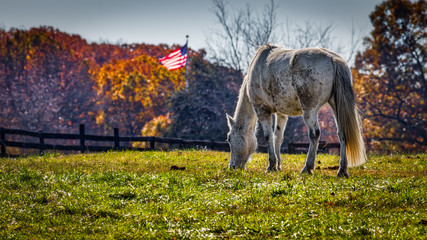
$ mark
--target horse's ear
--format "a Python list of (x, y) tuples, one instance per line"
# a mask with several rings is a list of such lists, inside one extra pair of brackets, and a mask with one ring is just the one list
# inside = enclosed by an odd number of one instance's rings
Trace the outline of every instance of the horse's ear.
[(230, 129), (231, 129), (234, 124), (234, 120), (230, 115), (226, 114), (228, 125)]

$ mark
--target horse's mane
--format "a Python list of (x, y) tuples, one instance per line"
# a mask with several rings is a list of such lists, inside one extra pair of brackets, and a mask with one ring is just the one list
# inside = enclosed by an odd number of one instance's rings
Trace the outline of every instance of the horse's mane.
[(238, 101), (237, 104), (234, 116), (234, 120), (237, 120), (238, 111), (240, 110), (242, 106), (241, 106), (247, 93), (247, 87), (246, 87), (248, 83), (248, 78), (247, 74), (244, 78), (243, 82), (239, 91)]
[(243, 100), (248, 93), (248, 83), (252, 73), (254, 69), (255, 63), (260, 59), (265, 59), (270, 51), (273, 49), (278, 47), (279, 46), (269, 44), (265, 44), (267, 45), (260, 46), (257, 50), (254, 56), (251, 61), (251, 62), (249, 66), (247, 75), (245, 76), (239, 92), (238, 100), (234, 117), (236, 120), (237, 111), (241, 109), (241, 106), (244, 100)]

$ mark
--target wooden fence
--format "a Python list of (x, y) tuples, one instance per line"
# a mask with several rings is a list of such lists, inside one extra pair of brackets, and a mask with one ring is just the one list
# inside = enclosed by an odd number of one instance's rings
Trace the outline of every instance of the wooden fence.
[[(309, 144), (307, 143), (288, 143), (288, 150), (287, 152), (292, 154), (297, 153), (306, 152), (307, 148), (308, 150)], [(330, 151), (330, 149), (335, 149), (339, 150), (336, 152), (339, 153), (340, 145), (340, 143), (328, 143), (321, 141), (320, 140), (318, 147), (318, 152), (325, 153), (329, 153)]]
[[(47, 150), (60, 151), (92, 152), (114, 150), (132, 150), (143, 151), (160, 149), (155, 145), (162, 144), (168, 144), (176, 149), (204, 148), (221, 151), (230, 151), (228, 143), (219, 141), (199, 140), (190, 140), (178, 138), (148, 137), (120, 137), (118, 128), (114, 128), (114, 136), (102, 136), (85, 134), (85, 125), (81, 124), (79, 130), (78, 134), (49, 133), (28, 131), (24, 130), (0, 128), (0, 144), (1, 150), (0, 155), (6, 156), (6, 147), (38, 149), (41, 155)], [(287, 149), (282, 149), (282, 152), (299, 153), (308, 148), (308, 143), (289, 143)], [(8, 140), (7, 135), (27, 136), (35, 138), (39, 138), (37, 142), (27, 142)], [(44, 142), (49, 139), (58, 140), (71, 140), (78, 141), (79, 145), (49, 144)], [(339, 148), (339, 143), (328, 143), (321, 142), (319, 145), (319, 152), (329, 152), (330, 148)], [(133, 147), (129, 146), (129, 142), (145, 142), (147, 147), (143, 148)], [(104, 142), (110, 142), (110, 146), (98, 146), (87, 144), (87, 141)], [(267, 152), (266, 146), (258, 146), (258, 152)], [(128, 144), (121, 144), (121, 142), (127, 142)]]

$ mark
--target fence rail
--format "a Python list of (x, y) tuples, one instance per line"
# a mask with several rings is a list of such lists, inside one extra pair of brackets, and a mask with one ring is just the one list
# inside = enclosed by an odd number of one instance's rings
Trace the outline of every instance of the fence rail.
[[(170, 144), (177, 145), (179, 149), (192, 148), (207, 148), (213, 150), (226, 151), (230, 151), (228, 143), (219, 141), (199, 140), (190, 140), (178, 138), (150, 137), (141, 136), (137, 137), (120, 137), (118, 128), (114, 128), (114, 136), (104, 136), (85, 134), (85, 125), (81, 123), (78, 134), (49, 133), (28, 131), (24, 130), (0, 128), (0, 139), (1, 155), (5, 156), (7, 147), (38, 149), (42, 155), (47, 150), (86, 152), (92, 152), (114, 150), (135, 150), (139, 151), (156, 150), (156, 145), (161, 144)], [(282, 152), (294, 153), (298, 153), (308, 148), (308, 143), (288, 143), (288, 149), (282, 149)], [(38, 143), (34, 143), (18, 141), (8, 140), (7, 135), (30, 136), (38, 139)], [(50, 144), (44, 143), (46, 139), (67, 140), (79, 140), (79, 145)], [(339, 143), (329, 143), (321, 142), (319, 145), (319, 152), (329, 152), (329, 149), (340, 147)], [(146, 142), (148, 147), (143, 148), (122, 146), (120, 142)], [(94, 146), (86, 143), (87, 141), (104, 142), (112, 142), (112, 146)], [(268, 147), (259, 145), (258, 152), (266, 152)]]

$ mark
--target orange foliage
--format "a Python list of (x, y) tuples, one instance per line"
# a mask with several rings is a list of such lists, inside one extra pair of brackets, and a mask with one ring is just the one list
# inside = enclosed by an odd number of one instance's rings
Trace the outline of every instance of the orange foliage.
[(28, 30), (12, 29), (8, 31), (0, 29), (0, 90), (0, 103), (2, 107), (0, 113), (0, 127), (62, 132), (74, 132), (80, 122), (88, 125), (88, 130), (99, 129), (98, 123), (108, 128), (119, 127), (125, 133), (139, 134), (142, 127), (147, 122), (158, 115), (166, 114), (165, 103), (168, 97), (184, 85), (183, 71), (176, 71), (170, 72), (160, 65), (155, 58), (165, 55), (177, 46), (170, 48), (166, 45), (126, 44), (120, 45), (104, 43), (95, 43), (89, 44), (78, 35), (71, 35), (50, 27), (41, 27)]
[[(141, 135), (144, 136), (153, 136), (160, 137), (164, 135), (169, 129), (167, 129), (171, 126), (172, 122), (169, 112), (167, 114), (155, 117), (150, 121), (145, 124), (141, 131)], [(148, 142), (136, 142), (132, 144), (133, 147), (146, 148), (150, 147)], [(166, 143), (162, 145), (158, 144), (154, 147), (159, 148), (163, 148), (163, 146), (167, 147)]]
[(159, 64), (158, 60), (144, 55), (131, 59), (113, 60), (105, 64), (93, 73), (93, 77), (97, 84), (96, 90), (102, 101), (98, 102), (100, 109), (97, 117), (98, 121), (108, 128), (119, 127), (123, 132), (133, 135), (139, 135), (142, 127), (148, 122), (155, 117), (166, 113), (166, 103), (169, 97), (175, 92), (183, 88), (185, 84), (185, 78), (184, 69), (173, 71), (169, 71), (164, 67)]
[(169, 112), (165, 115), (162, 115), (154, 118), (146, 124), (144, 126), (141, 131), (141, 135), (144, 136), (161, 136), (167, 129), (171, 124), (172, 122)]
[(357, 70), (352, 70), (355, 81), (355, 87), (358, 99), (364, 113), (363, 123), (364, 127), (364, 135), (367, 140), (368, 147), (376, 151), (427, 151), (427, 82), (425, 77), (427, 57), (426, 43), (427, 37), (425, 30), (427, 26), (427, 5), (425, 1), (412, 2), (407, 0), (399, 1), (388, 0), (377, 6), (374, 12), (370, 15), (374, 28), (370, 37), (366, 39), (367, 49), (356, 57), (356, 64)]

